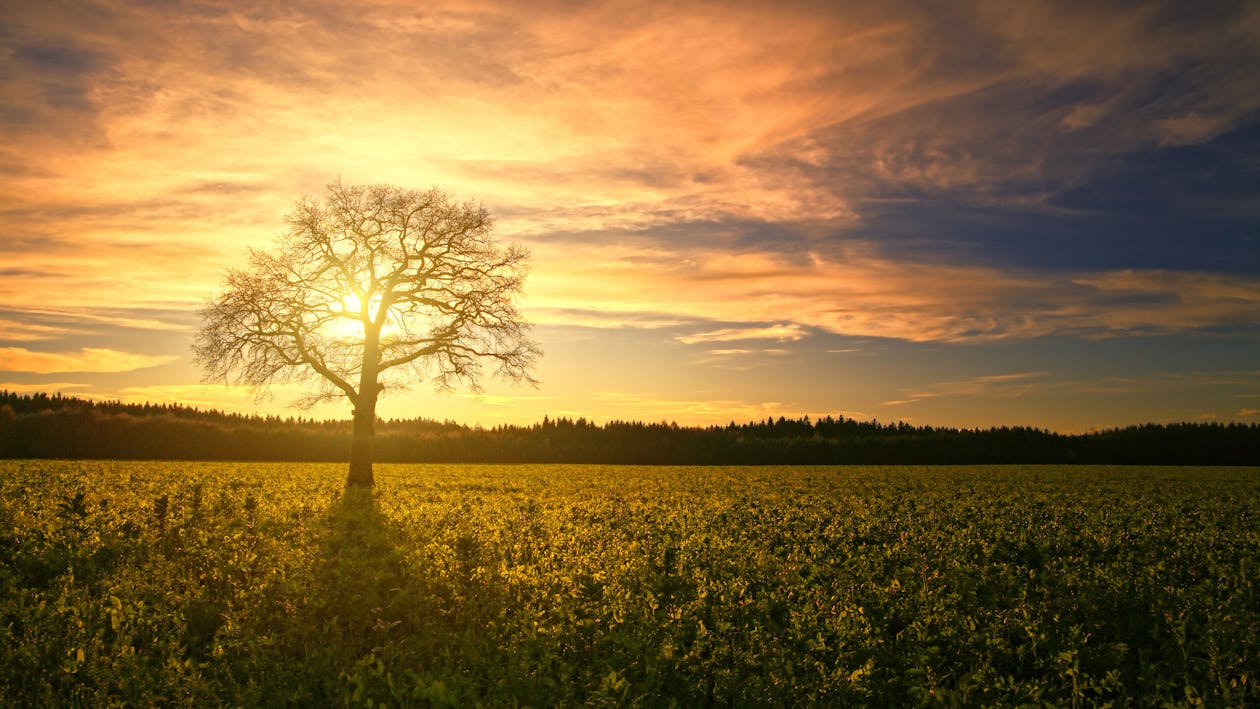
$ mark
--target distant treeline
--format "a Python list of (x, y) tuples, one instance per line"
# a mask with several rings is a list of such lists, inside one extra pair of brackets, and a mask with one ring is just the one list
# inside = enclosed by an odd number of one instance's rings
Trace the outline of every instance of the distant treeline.
[[(1150, 424), (1072, 435), (1025, 427), (961, 429), (857, 421), (849, 418), (827, 416), (819, 419), (775, 420), (707, 427), (681, 427), (676, 424), (614, 421), (599, 426), (583, 419), (548, 419), (530, 426), (501, 425), (490, 429), (424, 419), (378, 421), (375, 460), (389, 462), (677, 464), (945, 464), (1062, 463), (1198, 465), (1260, 465), (1260, 425), (1207, 423)], [(306, 418), (238, 415), (183, 406), (89, 401), (73, 397), (0, 391), (0, 458), (42, 458), (316, 461), (346, 461), (351, 433), (350, 421), (320, 421)]]

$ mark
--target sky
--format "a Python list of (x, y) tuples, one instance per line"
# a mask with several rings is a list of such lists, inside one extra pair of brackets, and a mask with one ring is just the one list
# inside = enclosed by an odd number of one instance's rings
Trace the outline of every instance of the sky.
[(425, 381), (381, 399), (380, 416), (453, 420), (473, 425), (528, 424), (550, 416), (708, 424), (823, 415), (957, 427), (1020, 425), (1075, 432), (1147, 422), (1260, 421), (1260, 48), (1260, 2), (792, 2), (213, 1), (0, 0), (0, 389), (283, 415), (348, 418), (348, 402), (295, 411), (300, 386), (276, 386), (261, 401), (247, 390), (203, 383), (190, 349), (202, 308), (252, 248), (268, 248), (296, 200), (335, 181), (440, 189), (488, 208), (500, 239), (529, 247), (532, 257), (521, 308), (543, 350), (536, 389), (486, 380), (484, 392), (435, 393)]

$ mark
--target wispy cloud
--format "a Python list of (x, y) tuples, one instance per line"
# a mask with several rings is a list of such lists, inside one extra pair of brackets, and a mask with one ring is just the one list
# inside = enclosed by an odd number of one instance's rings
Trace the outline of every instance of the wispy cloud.
[(50, 339), (69, 333), (65, 328), (46, 325), (20, 320), (5, 318), (0, 318), (0, 341), (37, 341)]
[(85, 383), (67, 382), (56, 382), (25, 383), (21, 382), (0, 382), (0, 390), (26, 394), (33, 393), (58, 393), (65, 392), (75, 395), (80, 395), (76, 390), (89, 389), (90, 385)]
[[(1260, 322), (1260, 280), (1221, 274), (1139, 271), (1068, 274), (937, 263), (895, 261), (873, 245), (850, 244), (830, 257), (815, 252), (807, 261), (761, 253), (689, 252), (686, 257), (660, 248), (566, 244), (562, 247), (538, 246), (535, 251), (545, 252), (530, 301), (542, 307), (580, 301), (593, 308), (624, 312), (634, 308), (684, 321), (709, 320), (750, 323), (747, 327), (727, 328), (678, 337), (689, 343), (732, 340), (750, 337), (792, 339), (812, 328), (839, 334), (926, 341), (986, 341), (1054, 335), (1101, 336), (1181, 333), (1216, 327), (1249, 326)], [(784, 313), (792, 313), (794, 322), (781, 322)], [(773, 329), (756, 323), (779, 321)]]
[[(26, 308), (0, 307), (0, 322), (11, 323), (15, 331), (39, 334), (41, 339), (51, 339), (57, 336), (72, 334), (99, 334), (104, 330), (157, 331), (188, 330), (195, 325), (197, 315), (186, 310), (169, 309), (96, 307), (78, 300), (77, 305), (64, 307), (49, 307), (44, 304)], [(0, 339), (4, 339), (5, 333), (0, 332)]]
[(675, 315), (632, 310), (630, 306), (622, 310), (598, 310), (579, 308), (566, 308), (532, 307), (528, 308), (530, 322), (540, 325), (558, 325), (605, 329), (631, 328), (640, 329), (653, 329), (668, 328), (682, 325), (686, 322)]
[(157, 366), (175, 361), (177, 357), (165, 355), (148, 355), (124, 352), (105, 348), (84, 348), (76, 352), (38, 352), (19, 347), (0, 347), (0, 371), (37, 373), (41, 374), (77, 372), (105, 373), (110, 372), (125, 372)]
[(807, 333), (800, 325), (792, 323), (781, 323), (773, 325), (757, 327), (726, 328), (680, 336), (675, 339), (685, 344), (767, 339), (781, 341), (796, 341), (805, 337)]
[(908, 391), (906, 398), (881, 402), (886, 406), (899, 406), (933, 398), (962, 396), (1005, 397), (1019, 397), (1033, 392), (1047, 383), (1053, 373), (1041, 371), (1033, 371), (969, 377), (932, 383)]
[(741, 348), (726, 348), (724, 349), (710, 349), (706, 351), (709, 355), (721, 357), (756, 354), (783, 355), (790, 354), (789, 350), (781, 348), (761, 348), (757, 349)]
[[(1111, 403), (1124, 399), (1145, 402), (1161, 399), (1167, 402), (1159, 415), (1149, 410), (1140, 412), (1127, 421), (1112, 421), (1108, 426), (1152, 420), (1171, 422), (1188, 420), (1199, 416), (1204, 401), (1217, 402), (1250, 397), (1245, 392), (1260, 391), (1260, 371), (1252, 370), (1155, 372), (1126, 376), (1109, 376), (1091, 377), (1044, 371), (1019, 372), (954, 378), (901, 389), (899, 398), (881, 402), (882, 406), (901, 408), (938, 400), (963, 397), (974, 407), (996, 400), (1062, 398), (1082, 402), (1086, 401)], [(1243, 407), (1234, 414), (1234, 418), (1247, 418), (1248, 407)]]

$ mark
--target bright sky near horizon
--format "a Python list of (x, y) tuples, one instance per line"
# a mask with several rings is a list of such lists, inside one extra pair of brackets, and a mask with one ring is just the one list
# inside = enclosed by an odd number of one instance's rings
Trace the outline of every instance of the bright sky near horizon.
[[(485, 395), (435, 395), (425, 383), (381, 399), (380, 415), (526, 424), (546, 415), (704, 424), (823, 414), (950, 426), (1030, 425), (1070, 432), (1150, 421), (1260, 421), (1260, 62), (1260, 3), (1002, 2), (477, 2), (51, 1), (2, 3), (0, 39), (0, 388), (283, 414), (299, 392), (285, 385), (257, 404), (247, 392), (201, 383), (189, 350), (200, 307), (251, 248), (267, 247), (296, 197), (320, 194), (331, 180), (441, 189), (489, 208), (501, 237), (532, 249), (524, 310), (544, 351), (537, 390), (489, 383)], [(313, 415), (347, 417), (349, 405), (328, 405)]]

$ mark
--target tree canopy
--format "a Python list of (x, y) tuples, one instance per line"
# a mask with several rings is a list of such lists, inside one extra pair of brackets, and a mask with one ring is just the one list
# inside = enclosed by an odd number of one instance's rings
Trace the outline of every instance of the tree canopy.
[(248, 385), (262, 396), (274, 382), (311, 382), (315, 387), (297, 403), (304, 406), (345, 395), (355, 409), (356, 433), (351, 455), (350, 484), (371, 485), (371, 442), (376, 403), (381, 392), (425, 381), (443, 391), (458, 385), (477, 390), (487, 362), (496, 374), (512, 381), (534, 382), (531, 371), (541, 353), (515, 303), (523, 288), (528, 251), (518, 245), (502, 246), (494, 236), (490, 217), (481, 205), (457, 202), (441, 190), (414, 191), (387, 185), (345, 186), (339, 181), (329, 185), (324, 199), (301, 198), (287, 218), (287, 228), (272, 250), (250, 250), (248, 267), (227, 272), (224, 290), (203, 309), (204, 325), (194, 344), (195, 358), (209, 381)]

